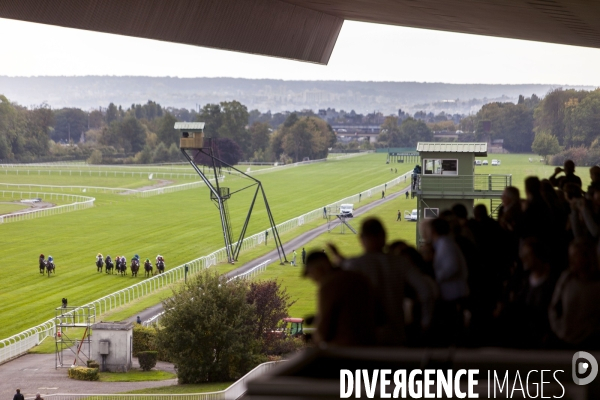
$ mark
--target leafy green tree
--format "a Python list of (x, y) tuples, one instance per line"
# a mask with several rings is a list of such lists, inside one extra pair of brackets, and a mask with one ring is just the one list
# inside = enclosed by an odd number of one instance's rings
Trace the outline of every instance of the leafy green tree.
[(260, 355), (261, 342), (254, 337), (256, 316), (253, 305), (247, 301), (248, 288), (244, 280), (234, 280), (228, 283), (213, 270), (205, 269), (176, 290), (173, 296), (163, 302), (164, 309), (168, 311), (162, 316), (158, 343), (171, 358), (177, 369), (179, 384), (229, 381), (238, 379), (265, 358)]
[(544, 132), (539, 132), (535, 134), (535, 138), (532, 144), (532, 151), (537, 154), (545, 158), (549, 155), (554, 155), (561, 151), (561, 148), (556, 137), (550, 133)]
[(557, 137), (559, 144), (566, 146), (571, 146), (571, 144), (565, 136), (566, 129), (565, 122), (565, 107), (569, 104), (578, 103), (590, 93), (586, 91), (579, 91), (571, 89), (565, 90), (558, 88), (548, 93), (535, 109), (534, 116), (535, 123), (534, 128), (535, 132), (543, 131), (551, 134)]
[(218, 104), (206, 104), (201, 110), (199, 114), (196, 118), (196, 121), (203, 122), (205, 123), (204, 132), (209, 137), (215, 138), (219, 137), (219, 129), (222, 125), (222, 121), (221, 106)]
[(118, 120), (120, 115), (119, 110), (115, 105), (115, 104), (111, 102), (108, 107), (106, 113), (106, 121), (109, 125), (114, 121)]
[(101, 164), (102, 162), (102, 158), (103, 156), (101, 151), (97, 149), (95, 149), (91, 154), (87, 161), (89, 165), (90, 164)]
[(600, 135), (600, 90), (596, 90), (591, 92), (581, 100), (577, 99), (570, 99), (565, 105), (564, 115), (565, 133), (565, 141), (570, 147), (585, 146), (590, 146), (593, 141)]
[(172, 144), (179, 144), (180, 134), (177, 130), (174, 129), (174, 126), (177, 120), (172, 114), (166, 113), (158, 122), (158, 128), (156, 133), (160, 141), (166, 145), (166, 146), (170, 146)]
[(51, 135), (52, 140), (57, 141), (67, 141), (78, 142), (82, 134), (88, 130), (88, 118), (87, 113), (77, 108), (64, 108), (54, 111), (54, 120), (55, 118), (54, 130)]
[(116, 148), (122, 148), (125, 153), (138, 152), (144, 148), (146, 136), (144, 127), (134, 116), (129, 116), (120, 121), (113, 121), (109, 127), (103, 129), (102, 134), (100, 139), (100, 143), (105, 145), (112, 146)]
[(248, 121), (249, 114), (246, 106), (237, 101), (233, 101), (229, 102), (220, 102), (222, 116), (221, 121), (221, 125), (218, 130), (219, 137), (231, 139), (237, 143), (241, 149), (244, 155), (248, 156), (252, 154), (250, 140), (250, 135), (246, 128)]
[(328, 149), (334, 145), (336, 140), (335, 134), (329, 125), (324, 121), (317, 117), (299, 117), (293, 112), (276, 133), (272, 137), (272, 144), (271, 148), (275, 157), (280, 158), (283, 152), (293, 157), (294, 161), (299, 162), (305, 157), (312, 159), (318, 159), (327, 157)]
[(413, 118), (406, 118), (400, 126), (400, 145), (403, 147), (415, 147), (419, 141), (431, 141), (433, 138), (433, 134), (432, 132), (423, 121), (417, 120)]
[(270, 127), (268, 123), (255, 122), (250, 128), (249, 131), (251, 138), (251, 151), (254, 153), (258, 151), (263, 151), (269, 146), (270, 134)]

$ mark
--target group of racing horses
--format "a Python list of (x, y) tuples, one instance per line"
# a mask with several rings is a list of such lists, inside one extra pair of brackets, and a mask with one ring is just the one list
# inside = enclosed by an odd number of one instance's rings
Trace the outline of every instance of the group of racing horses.
[[(115, 270), (120, 275), (127, 275), (127, 259), (123, 256), (117, 256), (114, 261), (114, 263), (109, 254), (104, 259), (100, 253), (96, 258), (96, 266), (98, 272), (102, 272), (104, 267), (107, 274), (113, 274)], [(132, 276), (136, 278), (140, 267), (140, 259), (137, 254), (132, 258), (130, 267)], [(160, 254), (156, 258), (156, 264), (157, 272), (162, 274), (165, 270), (165, 260)], [(147, 258), (144, 263), (145, 276), (154, 276), (154, 268), (150, 260)]]
[(52, 272), (53, 273), (55, 274), (55, 269), (56, 267), (53, 261), (53, 257), (52, 256), (48, 256), (48, 260), (47, 258), (46, 260), (44, 254), (40, 254), (39, 259), (39, 266), (40, 274), (45, 274), (43, 273), (47, 272), (49, 278)]

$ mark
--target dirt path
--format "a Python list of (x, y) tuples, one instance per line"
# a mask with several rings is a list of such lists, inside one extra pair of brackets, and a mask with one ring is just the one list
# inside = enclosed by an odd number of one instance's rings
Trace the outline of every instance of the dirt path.
[(133, 193), (137, 191), (137, 192), (141, 192), (150, 190), (170, 185), (170, 184), (174, 183), (174, 181), (168, 180), (157, 179), (155, 184), (142, 187), (134, 189), (130, 189), (120, 193), (120, 194), (124, 195), (128, 195)]
[(5, 215), (18, 214), (28, 210), (35, 209), (40, 209), (52, 207), (56, 206), (56, 204), (42, 201), (34, 203), (23, 203), (19, 201), (16, 201), (12, 202), (1, 202), (0, 204), (16, 204), (26, 206), (28, 207), (23, 209), (7, 213), (0, 213), (0, 215)]

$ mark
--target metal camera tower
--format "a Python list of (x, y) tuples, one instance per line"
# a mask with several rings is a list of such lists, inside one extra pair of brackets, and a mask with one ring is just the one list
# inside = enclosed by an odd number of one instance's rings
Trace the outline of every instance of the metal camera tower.
[[(64, 305), (55, 309), (55, 327), (56, 331), (55, 336), (55, 369), (62, 367), (70, 367), (77, 364), (78, 359), (85, 365), (87, 360), (90, 360), (91, 344), (90, 334), (91, 332), (91, 326), (95, 321), (95, 308), (92, 306), (70, 307)], [(74, 336), (69, 336), (68, 328), (84, 328), (83, 336), (80, 340)], [(74, 362), (69, 358), (65, 360), (65, 354), (74, 356)]]
[[(173, 128), (181, 132), (180, 147), (181, 152), (210, 190), (210, 198), (219, 210), (226, 252), (229, 264), (237, 261), (256, 200), (260, 191), (264, 202), (271, 227), (271, 231), (277, 249), (281, 264), (287, 262), (286, 257), (264, 189), (260, 181), (223, 161), (219, 157), (218, 150), (213, 139), (204, 137), (204, 122), (187, 123), (178, 121)], [(255, 186), (256, 188), (250, 207), (238, 238), (235, 242), (229, 213), (227, 200), (234, 194)], [(222, 167), (227, 167), (238, 172), (242, 176), (250, 179), (254, 183), (230, 193), (230, 188), (221, 186), (218, 177)], [(215, 178), (214, 185), (196, 163), (196, 158), (202, 154), (208, 157), (211, 169)]]

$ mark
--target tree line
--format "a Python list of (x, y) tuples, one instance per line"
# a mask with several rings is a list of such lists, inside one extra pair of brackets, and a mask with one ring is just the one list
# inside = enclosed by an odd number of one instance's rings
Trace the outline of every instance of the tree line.
[[(127, 107), (110, 103), (107, 107), (85, 112), (78, 108), (53, 109), (47, 104), (27, 108), (10, 101), (0, 94), (0, 162), (20, 162), (86, 159), (92, 163), (144, 163), (182, 161), (178, 145), (180, 135), (173, 128), (176, 121), (205, 121), (205, 134), (215, 140), (227, 162), (232, 165), (241, 160), (260, 162), (293, 162), (326, 157), (330, 149), (370, 149), (374, 146), (367, 142), (337, 143), (335, 132), (325, 120), (311, 110), (277, 113), (251, 110), (236, 100), (207, 104), (196, 111), (162, 106), (150, 100), (145, 104), (132, 104)], [(459, 142), (482, 141), (502, 139), (504, 148), (511, 152), (534, 152), (545, 157), (575, 148), (600, 149), (600, 90), (591, 91), (554, 89), (542, 99), (535, 95), (527, 98), (520, 96), (517, 104), (509, 102), (495, 102), (484, 105), (477, 113), (458, 120), (455, 116), (417, 113), (412, 117), (401, 113), (384, 118), (376, 147), (415, 147), (418, 141), (434, 141), (434, 132), (447, 131), (459, 133)]]
[(179, 133), (173, 128), (176, 121), (205, 121), (205, 135), (214, 139), (227, 163), (234, 164), (242, 160), (271, 162), (276, 161), (289, 162), (326, 157), (336, 138), (330, 126), (314, 114), (290, 113), (276, 115), (281, 122), (276, 129), (272, 127), (273, 120), (270, 113), (263, 114), (255, 110), (249, 112), (246, 106), (237, 101), (227, 101), (216, 104), (207, 104), (198, 111), (163, 107), (152, 100), (144, 104), (133, 104), (127, 108), (110, 103), (108, 107), (87, 112), (77, 108), (65, 108), (53, 110), (49, 105), (43, 104), (37, 107), (27, 108), (11, 102), (4, 96), (0, 96), (0, 162), (19, 162), (85, 159), (92, 163), (144, 163), (178, 161), (182, 160), (179, 148)]

